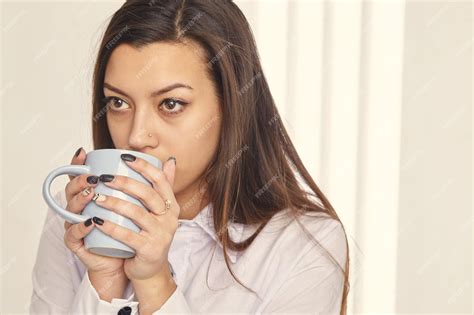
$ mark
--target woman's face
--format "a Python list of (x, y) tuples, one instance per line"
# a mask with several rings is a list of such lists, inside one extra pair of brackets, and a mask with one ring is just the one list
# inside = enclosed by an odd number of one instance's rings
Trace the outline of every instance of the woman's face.
[(178, 159), (173, 190), (180, 204), (184, 203), (196, 196), (198, 180), (209, 163), (217, 147), (220, 129), (220, 106), (214, 86), (206, 74), (208, 65), (202, 56), (200, 48), (190, 41), (185, 44), (174, 44), (159, 42), (142, 47), (138, 50), (127, 44), (121, 44), (114, 50), (106, 67), (103, 92), (107, 99), (106, 119), (116, 149), (135, 150), (155, 156), (164, 162), (172, 155)]

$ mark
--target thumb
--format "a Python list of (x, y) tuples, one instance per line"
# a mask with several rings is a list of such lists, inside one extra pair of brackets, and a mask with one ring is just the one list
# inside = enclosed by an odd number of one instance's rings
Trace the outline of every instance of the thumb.
[(176, 159), (174, 156), (170, 156), (166, 162), (164, 163), (163, 170), (167, 179), (170, 184), (171, 187), (173, 187), (175, 175), (176, 165)]

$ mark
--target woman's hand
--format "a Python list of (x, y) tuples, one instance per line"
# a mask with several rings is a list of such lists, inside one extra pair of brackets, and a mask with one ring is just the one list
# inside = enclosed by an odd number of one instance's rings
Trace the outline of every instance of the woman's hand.
[[(131, 219), (142, 230), (138, 233), (109, 221), (104, 220), (103, 225), (97, 227), (105, 233), (133, 248), (137, 252), (134, 257), (125, 260), (124, 269), (126, 276), (132, 281), (148, 280), (169, 273), (168, 254), (172, 239), (177, 228), (180, 208), (175, 198), (172, 188), (174, 180), (176, 165), (174, 159), (168, 159), (161, 170), (142, 159), (125, 153), (124, 161), (133, 169), (144, 176), (153, 186), (148, 185), (126, 176), (102, 174), (99, 179), (110, 187), (121, 191), (139, 200), (146, 208), (141, 207), (117, 197), (100, 195), (100, 198), (94, 198), (98, 205)], [(170, 201), (170, 208), (166, 210), (165, 199)]]
[[(103, 256), (92, 253), (87, 250), (84, 244), (83, 238), (93, 230), (95, 223), (89, 218), (87, 221), (75, 224), (65, 221), (64, 226), (65, 230), (64, 241), (67, 247), (78, 256), (78, 258), (82, 261), (89, 271), (106, 275), (112, 275), (116, 276), (124, 273), (123, 267), (124, 259)], [(98, 182), (98, 177), (90, 174), (74, 176), (69, 176), (70, 180), (65, 189), (67, 202), (66, 210), (75, 213), (81, 213), (86, 205), (89, 203), (94, 195), (94, 189)], [(78, 154), (73, 157), (71, 164), (76, 165), (83, 165), (86, 157), (85, 151), (81, 148)]]

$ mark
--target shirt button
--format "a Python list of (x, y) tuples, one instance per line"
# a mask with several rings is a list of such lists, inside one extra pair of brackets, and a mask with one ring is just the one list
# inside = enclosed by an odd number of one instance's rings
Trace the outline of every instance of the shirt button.
[(131, 313), (131, 307), (127, 306), (126, 306), (122, 308), (121, 308), (117, 314), (120, 315), (130, 315)]

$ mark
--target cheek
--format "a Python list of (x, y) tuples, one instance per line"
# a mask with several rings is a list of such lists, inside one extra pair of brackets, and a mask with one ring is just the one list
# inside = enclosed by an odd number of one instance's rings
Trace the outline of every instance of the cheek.
[(128, 142), (128, 136), (130, 128), (130, 123), (127, 123), (129, 122), (123, 120), (119, 120), (115, 118), (111, 118), (111, 116), (107, 114), (106, 116), (108, 128), (113, 142), (116, 148), (117, 147), (126, 147)]
[(178, 172), (180, 172), (179, 176), (182, 181), (189, 182), (197, 179), (207, 167), (217, 148), (220, 130), (220, 120), (218, 116), (216, 119), (208, 118), (204, 123), (193, 124), (186, 132), (182, 133), (182, 137), (176, 142), (180, 144), (173, 147), (177, 150), (176, 155), (180, 157), (181, 163), (178, 160)]

